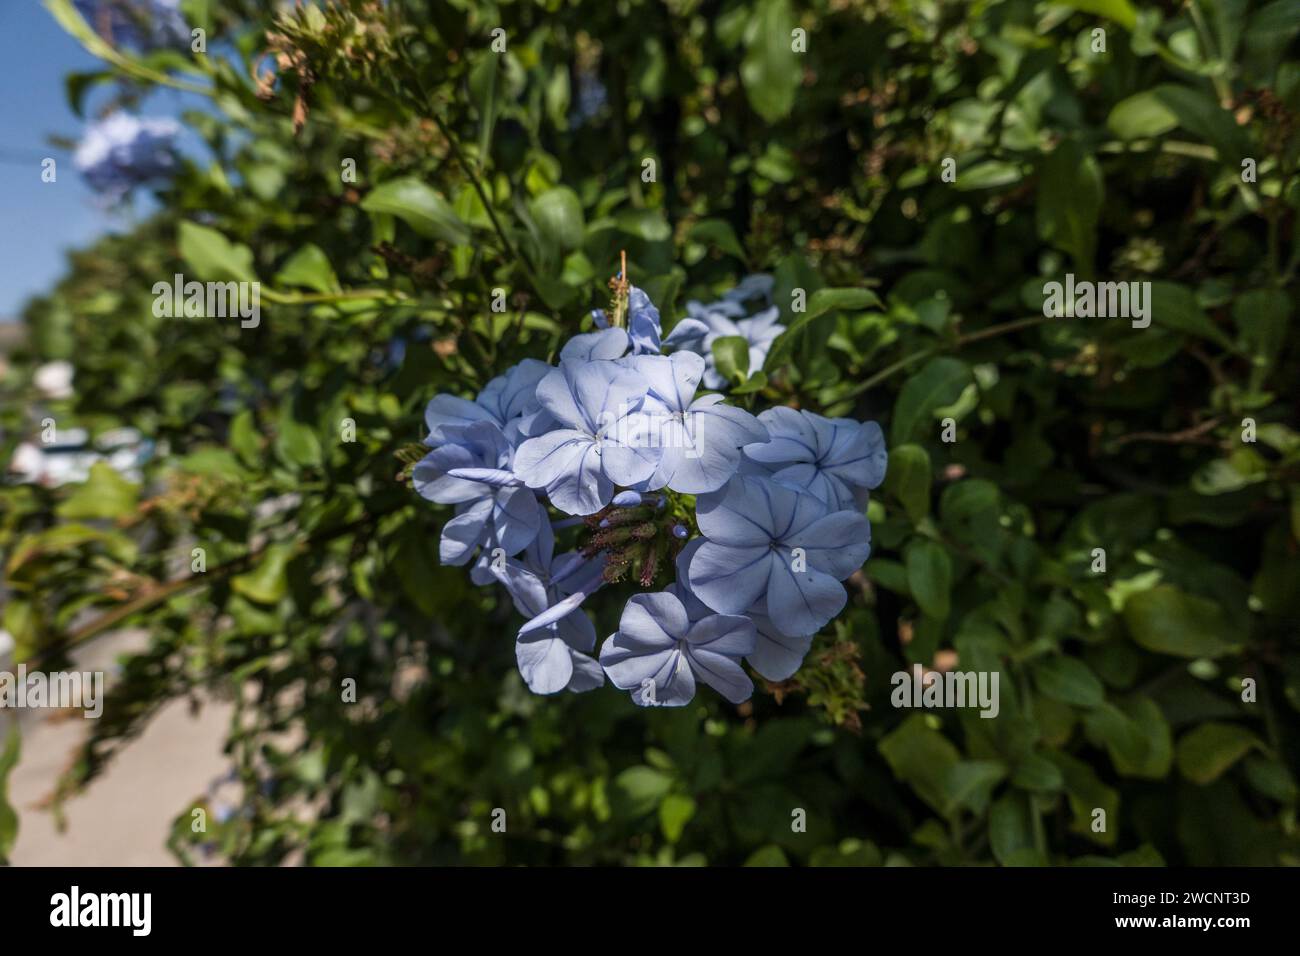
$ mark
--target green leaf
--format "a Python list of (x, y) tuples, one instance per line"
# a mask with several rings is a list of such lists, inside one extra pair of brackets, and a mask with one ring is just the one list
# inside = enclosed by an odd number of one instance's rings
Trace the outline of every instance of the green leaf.
[(930, 538), (914, 538), (905, 548), (904, 557), (909, 589), (921, 610), (928, 616), (938, 620), (945, 620), (950, 612), (950, 595), (952, 584), (952, 572), (951, 559), (943, 546)]
[(479, 116), (479, 155), (484, 158), (489, 156), (493, 132), (497, 115), (497, 94), (499, 82), (499, 69), (502, 58), (493, 51), (485, 51), (479, 61), (472, 70), (468, 81), (471, 100), (477, 109)]
[(1104, 745), (1117, 772), (1124, 776), (1156, 780), (1167, 777), (1173, 758), (1173, 752), (1170, 728), (1158, 705), (1148, 698), (1137, 696), (1125, 703), (1123, 709), (1107, 702), (1086, 715), (1084, 723), (1088, 738), (1095, 745)]
[(1187, 658), (1220, 657), (1232, 651), (1235, 643), (1225, 640), (1226, 622), (1219, 606), (1211, 600), (1187, 594), (1172, 585), (1163, 584), (1129, 596), (1123, 607), (1123, 619), (1135, 642), (1150, 651)]
[(1178, 118), (1171, 108), (1164, 104), (1154, 90), (1145, 90), (1122, 100), (1112, 108), (1106, 123), (1115, 135), (1124, 140), (1156, 137), (1178, 127)]
[(287, 398), (282, 404), (277, 421), (277, 433), (275, 441), (275, 448), (279, 458), (287, 464), (300, 467), (317, 467), (323, 462), (322, 447), (319, 438), (311, 426), (297, 420), (294, 414), (294, 403)]
[(8, 800), (8, 778), (19, 758), (21, 751), (21, 740), (17, 723), (13, 721), (7, 735), (4, 750), (0, 754), (0, 864), (6, 864), (15, 842), (18, 830), (18, 815)]
[(633, 819), (650, 813), (669, 792), (673, 779), (669, 774), (645, 765), (639, 765), (625, 769), (615, 778), (613, 788), (613, 807), (619, 819)]
[(1245, 292), (1234, 302), (1232, 312), (1242, 345), (1252, 361), (1251, 390), (1259, 390), (1276, 363), (1284, 344), (1291, 311), (1290, 297), (1284, 292), (1276, 289), (1259, 289)]
[(652, 209), (624, 209), (614, 216), (615, 225), (619, 230), (650, 242), (661, 242), (670, 239), (673, 233), (661, 211)]
[(956, 747), (941, 734), (929, 726), (925, 714), (912, 714), (893, 731), (880, 740), (878, 747), (896, 777), (911, 786), (922, 800), (941, 813), (947, 804), (950, 768), (958, 762), (960, 755)]
[(792, 32), (796, 24), (790, 0), (760, 0), (747, 33), (747, 50), (740, 68), (740, 74), (750, 105), (768, 123), (779, 121), (791, 113), (802, 76), (800, 55), (793, 50)]
[(1034, 811), (1029, 795), (1009, 791), (993, 803), (989, 815), (989, 833), (990, 847), (995, 859), (1004, 866), (1029, 865), (1045, 865), (1047, 861), (1042, 859), (1037, 850), (1034, 833)]
[(276, 604), (286, 595), (288, 585), (286, 567), (295, 550), (292, 544), (280, 542), (269, 546), (256, 566), (246, 573), (234, 576), (231, 580), (231, 587), (235, 592), (252, 601), (262, 604)]
[(730, 382), (744, 382), (749, 370), (749, 343), (743, 336), (726, 336), (716, 339), (712, 344), (712, 350), (718, 373)]
[(975, 190), (1000, 187), (1018, 182), (1024, 177), (1020, 164), (998, 160), (987, 160), (958, 173), (954, 184), (958, 190)]
[(138, 487), (124, 477), (107, 462), (100, 461), (93, 464), (86, 480), (75, 487), (71, 495), (57, 507), (56, 512), (60, 518), (72, 520), (101, 519), (113, 519), (123, 517), (134, 511), (138, 498)]
[(914, 524), (919, 522), (929, 513), (932, 482), (931, 460), (928, 453), (923, 447), (913, 444), (899, 445), (890, 450), (888, 468), (884, 484), (886, 490), (901, 502), (908, 517)]
[(661, 829), (668, 842), (675, 844), (679, 840), (686, 825), (695, 814), (696, 804), (692, 797), (682, 794), (670, 794), (664, 798), (659, 807), (659, 817)]
[(336, 292), (340, 287), (337, 277), (325, 253), (316, 244), (308, 243), (300, 247), (281, 267), (275, 278), (277, 285), (304, 287), (325, 294)]
[(987, 805), (993, 790), (1007, 775), (1007, 768), (1000, 762), (992, 760), (960, 760), (948, 767), (943, 779), (943, 791), (945, 800), (944, 815), (950, 815), (963, 807), (977, 814), (982, 813)]
[(754, 393), (760, 391), (767, 386), (768, 382), (766, 374), (762, 370), (754, 372), (742, 383), (732, 388), (731, 395), (741, 395)]
[(688, 234), (688, 239), (718, 248), (724, 252), (734, 256), (744, 262), (746, 258), (744, 251), (731, 225), (723, 219), (705, 219), (697, 222), (692, 226)]
[(892, 444), (899, 445), (932, 437), (933, 411), (956, 402), (973, 379), (970, 368), (962, 360), (946, 356), (938, 356), (929, 360), (916, 375), (909, 378), (903, 386), (895, 405), (891, 432)]
[(1040, 754), (1030, 753), (1016, 767), (1011, 779), (1012, 784), (1019, 788), (1035, 792), (1050, 793), (1059, 791), (1063, 787), (1064, 778), (1059, 768)]
[(467, 244), (471, 238), (471, 231), (456, 215), (450, 204), (432, 188), (416, 177), (403, 177), (382, 183), (370, 192), (361, 203), (362, 208), (371, 213), (392, 215), (405, 222), (421, 237), (440, 239), (452, 245)]
[(1042, 161), (1039, 176), (1037, 214), (1037, 226), (1040, 237), (1069, 253), (1079, 271), (1090, 274), (1094, 264), (1097, 226), (1104, 193), (1103, 177), (1096, 159), (1071, 140), (1061, 144)]
[(1264, 749), (1261, 741), (1253, 734), (1238, 725), (1220, 722), (1207, 722), (1182, 735), (1177, 744), (1176, 762), (1181, 775), (1194, 783), (1205, 785), (1211, 783), (1254, 748)]
[(1033, 669), (1034, 680), (1039, 690), (1045, 695), (1059, 701), (1076, 706), (1088, 708), (1100, 706), (1104, 701), (1105, 696), (1103, 684), (1082, 661), (1072, 657), (1057, 656), (1041, 660)]
[(764, 366), (769, 371), (779, 366), (801, 332), (809, 323), (833, 311), (855, 311), (881, 307), (882, 303), (874, 291), (862, 288), (826, 288), (815, 290), (807, 302), (805, 311), (799, 313), (789, 322), (784, 332), (773, 342)]
[(1081, 11), (1098, 15), (1114, 21), (1127, 30), (1132, 30), (1137, 20), (1136, 10), (1128, 0), (1066, 0), (1062, 5)]
[(253, 255), (251, 250), (244, 245), (233, 243), (217, 230), (187, 221), (179, 223), (178, 240), (180, 255), (188, 264), (196, 279), (203, 281), (215, 281), (228, 280), (253, 282), (257, 279), (253, 266)]
[(789, 862), (784, 851), (778, 846), (770, 844), (756, 850), (746, 860), (743, 865), (747, 867), (789, 867)]
[(1203, 91), (1179, 84), (1166, 83), (1136, 94), (1115, 105), (1108, 118), (1108, 127), (1123, 140), (1156, 137), (1180, 126), (1215, 147), (1221, 159), (1234, 163), (1248, 152), (1247, 140), (1231, 114), (1220, 107), (1213, 97)]
[(1172, 282), (1157, 281), (1151, 284), (1149, 302), (1151, 319), (1155, 323), (1174, 330), (1209, 340), (1231, 350), (1235, 350), (1235, 346), (1229, 338), (1209, 317), (1200, 306), (1192, 289)]
[(585, 221), (581, 203), (576, 193), (566, 186), (558, 186), (545, 191), (530, 204), (530, 213), (545, 237), (563, 249), (568, 250), (576, 248), (582, 244), (585, 233)]
[(838, 845), (818, 847), (809, 858), (808, 865), (812, 867), (856, 867), (879, 866), (881, 862), (881, 855), (878, 847), (870, 841), (853, 838), (847, 838), (840, 841)]
[(239, 457), (245, 465), (251, 468), (258, 468), (263, 464), (262, 443), (261, 438), (256, 429), (254, 415), (250, 409), (245, 408), (235, 415), (230, 424), (228, 441), (231, 448)]

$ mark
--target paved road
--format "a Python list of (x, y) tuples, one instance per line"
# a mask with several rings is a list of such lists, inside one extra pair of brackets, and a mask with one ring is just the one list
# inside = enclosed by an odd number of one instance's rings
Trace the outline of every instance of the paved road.
[[(203, 796), (211, 782), (225, 773), (229, 763), (220, 751), (232, 709), (228, 704), (207, 702), (196, 717), (191, 715), (187, 701), (174, 701), (155, 715), (144, 734), (127, 745), (85, 793), (64, 804), (68, 827), (60, 834), (50, 813), (33, 808), (51, 789), (90, 720), (51, 718), (52, 711), (21, 711), (22, 758), (10, 777), (10, 800), (19, 813), (20, 827), (11, 862), (17, 866), (175, 865), (175, 860), (165, 846), (174, 818)], [(145, 642), (140, 632), (120, 632), (95, 641), (76, 659), (79, 670), (104, 670), (110, 682), (115, 657)]]

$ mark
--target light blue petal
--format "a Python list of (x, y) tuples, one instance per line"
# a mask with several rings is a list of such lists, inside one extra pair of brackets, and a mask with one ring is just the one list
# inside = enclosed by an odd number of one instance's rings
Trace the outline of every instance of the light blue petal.
[(627, 331), (621, 328), (609, 328), (594, 332), (576, 335), (571, 338), (561, 350), (560, 357), (563, 361), (587, 362), (619, 358), (626, 353), (629, 342)]
[(431, 434), (425, 444), (437, 445), (443, 441), (443, 429), (448, 426), (462, 426), (481, 421), (497, 422), (495, 418), (488, 410), (473, 402), (456, 396), (440, 394), (430, 400), (426, 408), (425, 419)]
[(603, 686), (605, 679), (605, 673), (599, 662), (591, 656), (574, 651), (570, 651), (573, 664), (573, 674), (567, 688), (570, 692), (577, 693), (589, 691)]
[(583, 515), (594, 514), (610, 502), (614, 491), (614, 484), (604, 473), (599, 449), (593, 441), (586, 444), (582, 455), (576, 459), (576, 465), (566, 472), (559, 474), (556, 479), (546, 486), (546, 494), (553, 506), (569, 515)]
[(790, 555), (786, 554), (769, 562), (771, 571), (766, 597), (768, 610), (774, 624), (784, 633), (795, 634), (814, 633), (839, 614), (847, 602), (847, 595), (842, 585), (833, 577), (809, 565), (806, 570), (797, 572), (792, 569)]
[(531, 692), (544, 695), (557, 693), (567, 687), (573, 674), (573, 659), (570, 647), (552, 631), (544, 630), (533, 635), (521, 636), (516, 642), (516, 657), (520, 673)]
[(488, 537), (493, 504), (492, 498), (485, 498), (469, 506), (466, 510), (449, 521), (444, 526), (440, 542), (440, 562), (445, 565), (461, 566), (469, 562), (475, 548), (479, 547)]
[(776, 556), (768, 544), (737, 548), (706, 541), (698, 550), (691, 561), (688, 584), (692, 592), (709, 607), (726, 614), (738, 614), (757, 601), (767, 587), (771, 566)]
[(824, 572), (839, 580), (844, 580), (867, 561), (871, 550), (871, 530), (869, 520), (859, 512), (839, 511), (824, 516), (783, 541), (786, 546), (804, 548), (808, 566)]
[(494, 497), (493, 523), (498, 541), (507, 555), (514, 555), (525, 549), (537, 536), (544, 519), (544, 512), (538, 503), (532, 490), (521, 486), (499, 490)]
[(711, 687), (733, 704), (739, 704), (750, 698), (753, 692), (753, 683), (740, 664), (736, 659), (709, 651), (699, 651), (692, 648), (686, 652), (694, 676), (701, 682)]
[(581, 431), (570, 429), (559, 429), (525, 440), (515, 453), (514, 473), (531, 488), (544, 488), (580, 466), (582, 459), (593, 446), (593, 439)]

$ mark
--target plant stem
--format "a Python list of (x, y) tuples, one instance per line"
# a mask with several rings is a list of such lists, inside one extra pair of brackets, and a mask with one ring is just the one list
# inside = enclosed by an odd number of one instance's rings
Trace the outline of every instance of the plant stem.
[[(957, 338), (953, 345), (954, 351), (962, 346), (1052, 321), (1055, 317), (1039, 316), (1032, 316), (983, 329)], [(898, 360), (849, 390), (843, 397), (853, 397), (861, 394), (910, 365), (939, 353), (943, 350), (936, 347), (917, 352)]]

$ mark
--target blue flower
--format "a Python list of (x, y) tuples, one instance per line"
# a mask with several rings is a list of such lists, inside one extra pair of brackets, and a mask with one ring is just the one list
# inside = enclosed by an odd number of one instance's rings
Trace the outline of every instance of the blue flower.
[(586, 362), (617, 359), (625, 354), (628, 348), (629, 337), (625, 328), (609, 327), (594, 332), (575, 335), (562, 347), (560, 355), (561, 361)]
[(862, 423), (846, 418), (829, 419), (813, 413), (785, 407), (776, 407), (761, 412), (757, 419), (766, 426), (771, 441), (744, 447), (745, 456), (770, 470), (776, 480), (810, 490), (834, 509), (865, 509), (869, 490), (878, 486), (884, 478), (887, 464), (887, 452), (881, 427), (875, 422)]
[[(604, 674), (600, 665), (590, 654), (595, 648), (597, 634), (590, 620), (577, 605), (601, 584), (602, 562), (588, 559), (575, 552), (553, 557), (554, 537), (549, 527), (544, 527), (520, 559), (508, 559), (496, 576), (507, 589), (517, 610), (530, 620), (516, 638), (516, 657), (520, 673), (530, 690), (539, 694), (553, 694), (566, 689), (575, 692), (591, 690), (604, 684)], [(551, 620), (539, 626), (536, 622), (549, 611)], [(564, 614), (556, 614), (555, 608), (563, 608)]]
[(803, 635), (787, 635), (772, 620), (767, 610), (767, 599), (763, 598), (745, 611), (745, 616), (754, 621), (757, 633), (755, 649), (745, 658), (751, 667), (766, 680), (776, 682), (788, 679), (799, 669), (814, 639), (815, 632)]
[(482, 421), (462, 426), (445, 426), (439, 431), (444, 441), (417, 463), (413, 471), (413, 484), (420, 495), (436, 503), (457, 505), (457, 515), (444, 526), (440, 546), (440, 562), (455, 566), (467, 564), (477, 548), (488, 550), (495, 543), (508, 555), (518, 554), (532, 542), (545, 522), (545, 515), (534, 494), (511, 470), (511, 447), (495, 422)]
[(647, 484), (648, 491), (664, 487), (687, 494), (698, 494), (716, 490), (735, 474), (741, 458), (741, 448), (751, 443), (767, 441), (767, 431), (754, 416), (742, 409), (724, 403), (723, 395), (714, 394), (693, 398), (705, 368), (705, 359), (692, 352), (679, 352), (669, 356), (650, 355), (632, 357), (622, 361), (643, 375), (650, 387), (644, 410), (653, 420), (653, 433), (661, 453), (659, 467)]
[[(759, 675), (770, 681), (783, 681), (792, 676), (799, 668), (813, 641), (814, 633), (793, 636), (783, 633), (772, 621), (767, 611), (766, 598), (760, 597), (756, 603), (745, 610), (743, 615), (754, 622), (756, 630), (756, 641), (753, 649), (745, 659)], [(676, 560), (677, 580), (666, 589), (680, 599), (692, 623), (715, 612), (691, 591), (688, 582), (690, 564), (695, 554), (705, 542), (705, 538), (694, 538), (682, 549)]]
[(628, 327), (633, 354), (656, 354), (660, 352), (662, 332), (660, 314), (645, 292), (632, 285), (629, 292), (628, 313)]
[(741, 703), (752, 695), (753, 686), (739, 660), (754, 649), (755, 635), (754, 624), (745, 617), (714, 613), (692, 622), (681, 600), (671, 592), (633, 595), (623, 611), (618, 631), (603, 643), (599, 660), (613, 684), (632, 693), (633, 701), (642, 706), (683, 706), (693, 699), (697, 682), (708, 684), (733, 703)]
[(119, 201), (134, 187), (171, 173), (179, 166), (174, 142), (181, 129), (171, 118), (141, 118), (118, 111), (91, 125), (74, 153), (74, 165), (85, 177), (90, 186), (113, 201)]
[(605, 309), (593, 309), (590, 313), (598, 331), (573, 336), (561, 351), (561, 359), (586, 360), (616, 359), (625, 354), (630, 346), (633, 354), (658, 354), (661, 347), (661, 327), (660, 314), (645, 292), (632, 285), (629, 290), (627, 330), (611, 327)]
[(565, 361), (542, 380), (537, 389), (537, 398), (556, 425), (555, 429), (522, 442), (514, 457), (515, 472), (530, 488), (544, 488), (553, 506), (569, 514), (583, 515), (595, 513), (610, 502), (616, 485), (629, 487), (648, 480), (659, 464), (659, 450), (651, 446), (650, 418), (641, 411), (649, 385), (638, 372), (611, 362), (598, 361), (585, 363)]
[(490, 422), (498, 426), (511, 444), (517, 444), (521, 437), (521, 429), (528, 417), (536, 414), (540, 407), (536, 397), (536, 386), (551, 369), (546, 363), (533, 359), (524, 359), (505, 373), (492, 379), (473, 402), (450, 394), (437, 394), (426, 406), (425, 419), (431, 433), (424, 443), (434, 447), (444, 441), (443, 430), (448, 427), (464, 426), (477, 422)]
[(93, 30), (112, 44), (146, 52), (161, 48), (184, 49), (189, 47), (191, 38), (190, 30), (180, 10), (180, 0), (74, 0), (74, 5)]
[(773, 306), (749, 318), (734, 318), (744, 314), (744, 307), (728, 299), (709, 306), (701, 306), (695, 302), (688, 302), (688, 317), (678, 322), (663, 344), (669, 347), (687, 350), (701, 355), (705, 360), (707, 368), (703, 381), (706, 386), (713, 389), (723, 388), (728, 382), (716, 369), (712, 348), (714, 342), (719, 338), (740, 336), (749, 343), (749, 369), (751, 373), (762, 368), (772, 344), (786, 328), (778, 323), (779, 310)]
[(734, 288), (724, 293), (723, 299), (732, 302), (744, 302), (752, 299), (760, 298), (770, 305), (775, 282), (773, 276), (769, 274), (752, 274), (747, 276)]
[(697, 523), (706, 540), (693, 557), (688, 574), (690, 589), (711, 608), (726, 614), (743, 614), (765, 596), (769, 616), (780, 634), (804, 635), (816, 632), (842, 610), (848, 599), (840, 582), (864, 563), (870, 552), (870, 525), (863, 514), (852, 511), (831, 511), (821, 499), (811, 493), (761, 477), (737, 476), (721, 489), (697, 500)]
[(577, 75), (577, 95), (571, 115), (571, 122), (576, 126), (582, 126), (597, 116), (604, 107), (608, 98), (607, 90), (597, 73), (591, 70), (580, 70)]

